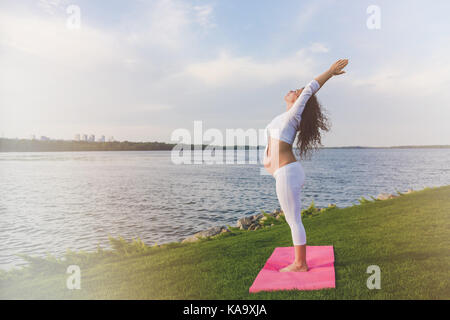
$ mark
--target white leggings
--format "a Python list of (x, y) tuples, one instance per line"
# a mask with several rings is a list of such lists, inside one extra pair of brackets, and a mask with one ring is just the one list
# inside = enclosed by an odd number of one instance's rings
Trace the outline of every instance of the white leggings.
[(294, 245), (302, 245), (306, 244), (306, 233), (301, 218), (301, 193), (305, 180), (305, 174), (302, 166), (300, 162), (296, 161), (277, 169), (273, 175), (276, 180), (276, 193), (282, 210), (291, 229), (291, 233)]

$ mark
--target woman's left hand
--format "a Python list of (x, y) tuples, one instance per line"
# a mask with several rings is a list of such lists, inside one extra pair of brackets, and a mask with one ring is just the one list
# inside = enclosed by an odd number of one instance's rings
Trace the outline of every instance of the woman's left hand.
[(341, 59), (332, 64), (332, 65), (330, 68), (330, 73), (333, 75), (339, 75), (344, 73), (346, 72), (342, 69), (348, 64), (348, 59)]

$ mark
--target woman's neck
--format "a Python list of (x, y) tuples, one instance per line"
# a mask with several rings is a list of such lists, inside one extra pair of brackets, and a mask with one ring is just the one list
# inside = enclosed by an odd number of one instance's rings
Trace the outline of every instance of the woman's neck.
[(287, 102), (286, 105), (286, 111), (287, 111), (293, 106), (294, 102)]

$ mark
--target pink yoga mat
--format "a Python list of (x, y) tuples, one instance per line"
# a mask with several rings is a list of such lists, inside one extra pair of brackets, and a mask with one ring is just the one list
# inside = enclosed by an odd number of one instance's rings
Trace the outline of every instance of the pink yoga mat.
[(250, 293), (261, 291), (292, 290), (294, 289), (303, 290), (315, 290), (327, 288), (335, 288), (334, 254), (333, 250), (333, 246), (307, 246), (307, 262), (309, 269), (307, 272), (279, 272), (279, 270), (292, 263), (295, 255), (294, 247), (276, 247), (272, 254), (258, 274), (249, 290)]

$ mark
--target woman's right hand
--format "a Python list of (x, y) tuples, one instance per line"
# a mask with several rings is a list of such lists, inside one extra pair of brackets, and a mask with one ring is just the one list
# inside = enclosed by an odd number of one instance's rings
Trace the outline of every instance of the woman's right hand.
[(348, 59), (341, 59), (332, 64), (329, 70), (332, 75), (339, 75), (344, 73), (346, 72), (342, 69), (348, 64)]

